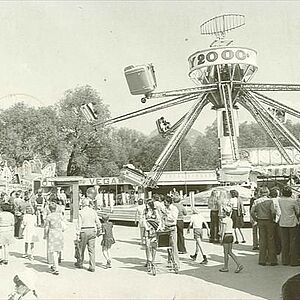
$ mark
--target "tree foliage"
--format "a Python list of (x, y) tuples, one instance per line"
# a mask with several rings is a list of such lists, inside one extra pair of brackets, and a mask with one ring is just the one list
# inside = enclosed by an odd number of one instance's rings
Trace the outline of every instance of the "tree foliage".
[(198, 137), (194, 144), (192, 148), (192, 154), (190, 158), (190, 165), (192, 166), (192, 170), (215, 169), (218, 165), (219, 156), (218, 149), (217, 126), (216, 121), (212, 125), (207, 127), (204, 135)]
[[(24, 161), (39, 158), (45, 164), (51, 162), (56, 162), (58, 169), (58, 175), (78, 175), (86, 177), (109, 176), (118, 176), (121, 168), (131, 160), (144, 171), (150, 171), (170, 139), (159, 136), (149, 137), (135, 130), (124, 128), (117, 129), (112, 127), (97, 126), (97, 130), (85, 120), (80, 110), (80, 105), (92, 102), (97, 111), (99, 121), (108, 119), (110, 115), (108, 106), (104, 104), (98, 92), (89, 86), (82, 86), (67, 91), (59, 102), (54, 106), (39, 108), (34, 108), (19, 102), (8, 109), (0, 111), (0, 152), (3, 159), (7, 160), (10, 166), (20, 166)], [(214, 169), (218, 166), (219, 160), (217, 129), (217, 125), (215, 121), (211, 126), (207, 127), (205, 133), (200, 135), (191, 146), (187, 138), (180, 146), (181, 154), (182, 170)], [(240, 148), (267, 147), (274, 147), (273, 142), (259, 125), (255, 123), (244, 122), (239, 126), (240, 134), (238, 140)], [(177, 148), (166, 166), (165, 170), (180, 170), (179, 152)], [(285, 125), (296, 138), (300, 140), (300, 124), (287, 121)], [(291, 146), (283, 137), (278, 135), (284, 146)]]
[(39, 158), (48, 161), (56, 160), (59, 150), (57, 146), (57, 139), (59, 135), (58, 129), (56, 125), (57, 118), (55, 112), (51, 107), (35, 109), (22, 103), (18, 103), (13, 106), (0, 113), (1, 126), (0, 131), (0, 137), (1, 141), (0, 146), (0, 152), (3, 158), (7, 160), (10, 165), (20, 166), (24, 160), (30, 160), (35, 158)]

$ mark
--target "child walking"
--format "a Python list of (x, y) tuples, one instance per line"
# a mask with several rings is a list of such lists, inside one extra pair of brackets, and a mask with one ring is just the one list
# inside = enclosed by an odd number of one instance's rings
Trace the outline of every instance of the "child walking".
[(207, 264), (208, 260), (206, 255), (204, 254), (202, 245), (203, 231), (203, 223), (206, 228), (208, 237), (210, 236), (210, 231), (207, 223), (203, 217), (196, 208), (193, 208), (191, 218), (187, 232), (189, 233), (191, 227), (192, 228), (193, 228), (194, 237), (196, 244), (195, 254), (189, 256), (195, 261), (200, 250), (203, 259), (201, 263), (202, 264)]
[(37, 223), (37, 219), (34, 213), (34, 210), (32, 206), (27, 206), (25, 212), (22, 224), (24, 237), (25, 245), (25, 254), (21, 257), (26, 258), (30, 258), (28, 259), (32, 261), (34, 259), (33, 255), (34, 245), (35, 242), (38, 242), (38, 238), (36, 230)]
[(223, 272), (228, 272), (229, 270), (228, 268), (229, 256), (233, 259), (237, 266), (235, 273), (239, 273), (244, 267), (239, 262), (237, 258), (232, 251), (233, 241), (233, 222), (231, 218), (231, 214), (232, 210), (230, 206), (228, 206), (224, 208), (224, 210), (225, 214), (221, 222), (222, 226), (221, 231), (222, 242), (224, 253), (224, 266), (218, 271)]
[(110, 250), (113, 243), (114, 245), (115, 241), (113, 236), (113, 232), (112, 230), (113, 226), (112, 222), (109, 222), (109, 215), (105, 214), (102, 217), (103, 222), (102, 227), (102, 231), (103, 239), (101, 243), (102, 247), (103, 256), (104, 256), (107, 262), (105, 266), (107, 268), (111, 268), (111, 261)]

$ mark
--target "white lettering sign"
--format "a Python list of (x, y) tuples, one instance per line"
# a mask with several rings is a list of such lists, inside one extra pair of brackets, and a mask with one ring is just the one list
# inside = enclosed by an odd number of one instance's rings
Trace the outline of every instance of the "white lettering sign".
[(188, 58), (190, 69), (190, 71), (201, 68), (213, 65), (224, 64), (246, 64), (256, 66), (256, 58), (257, 54), (256, 51), (248, 48), (227, 47), (225, 48), (213, 48), (205, 50), (199, 51), (193, 54)]
[(99, 177), (97, 178), (85, 178), (82, 180), (80, 180), (79, 185), (99, 185), (99, 186), (103, 185), (107, 185), (126, 184), (131, 184), (127, 182), (125, 182), (122, 178), (116, 177)]

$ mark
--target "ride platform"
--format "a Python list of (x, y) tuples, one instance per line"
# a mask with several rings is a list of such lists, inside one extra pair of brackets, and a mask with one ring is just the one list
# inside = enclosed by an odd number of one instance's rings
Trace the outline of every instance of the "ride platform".
[[(118, 206), (114, 206), (112, 212), (110, 208), (111, 207), (105, 207), (98, 211), (98, 215), (100, 216), (103, 214), (108, 214), (110, 219), (110, 221), (117, 223), (126, 223), (126, 224), (135, 222), (135, 217), (137, 206), (138, 205), (116, 205)], [(207, 206), (208, 205), (202, 205), (200, 206), (196, 206), (196, 207), (200, 212), (207, 222), (210, 222), (210, 211)], [(185, 207), (187, 211), (187, 216), (184, 217), (184, 223), (187, 224), (190, 222), (190, 217), (192, 213), (192, 210), (190, 206), (185, 206)], [(249, 214), (249, 206), (245, 205), (246, 211), (246, 215), (244, 219), (246, 223), (250, 221)]]

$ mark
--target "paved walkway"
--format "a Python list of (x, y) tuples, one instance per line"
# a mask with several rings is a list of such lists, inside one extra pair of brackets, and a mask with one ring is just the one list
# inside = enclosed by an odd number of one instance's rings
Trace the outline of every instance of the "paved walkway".
[[(221, 273), (217, 270), (221, 267), (223, 260), (221, 246), (205, 242), (204, 246), (210, 262), (205, 266), (200, 265), (201, 257), (195, 263), (189, 259), (189, 255), (194, 252), (194, 243), (192, 239), (192, 233), (186, 236), (187, 249), (189, 253), (181, 256), (181, 269), (178, 275), (167, 268), (166, 251), (160, 250), (157, 257), (157, 275), (153, 276), (146, 272), (144, 265), (145, 261), (145, 254), (139, 243), (137, 227), (114, 226), (114, 234), (117, 241), (112, 247), (113, 269), (106, 269), (102, 267), (105, 262), (101, 252), (100, 239), (97, 239), (97, 252), (96, 256), (97, 266), (95, 274), (88, 272), (86, 263), (84, 269), (74, 269), (74, 251), (73, 247), (74, 229), (73, 224), (69, 223), (65, 235), (65, 248), (59, 276), (55, 276), (48, 272), (48, 267), (45, 261), (45, 242), (42, 240), (36, 244), (35, 262), (22, 258), (24, 244), (23, 240), (17, 240), (10, 250), (11, 254), (9, 265), (0, 265), (0, 299), (7, 299), (7, 295), (12, 291), (13, 287), (12, 279), (14, 275), (25, 271), (34, 273), (37, 292), (41, 299), (268, 299), (273, 300), (280, 299), (280, 292), (282, 284), (286, 279), (300, 271), (300, 267), (269, 266), (265, 267), (257, 265), (258, 251), (252, 251), (250, 243), (234, 245), (234, 249), (240, 260), (246, 268), (239, 274), (234, 273), (235, 266), (231, 260), (230, 273)], [(244, 229), (246, 239), (250, 242), (251, 229)], [(41, 237), (42, 237), (42, 229), (38, 229)]]

